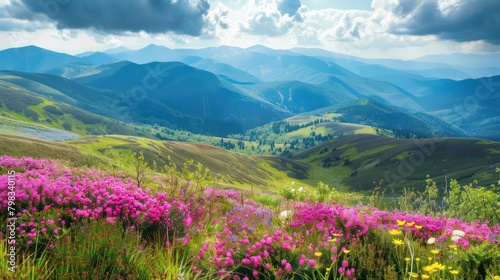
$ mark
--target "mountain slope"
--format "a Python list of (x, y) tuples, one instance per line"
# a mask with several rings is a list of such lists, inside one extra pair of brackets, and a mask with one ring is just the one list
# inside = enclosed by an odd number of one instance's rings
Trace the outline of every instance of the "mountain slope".
[(370, 195), (376, 181), (385, 180), (384, 187), (388, 187), (388, 195), (396, 196), (405, 188), (415, 188), (422, 191), (425, 187), (425, 181), (427, 174), (442, 187), (446, 180), (456, 179), (463, 183), (470, 183), (477, 179), (481, 185), (497, 184), (498, 177), (494, 169), (499, 166), (500, 143), (476, 139), (453, 138), (407, 139), (400, 139), (374, 135), (361, 134), (337, 138), (313, 148), (293, 155), (292, 159), (310, 166), (308, 176), (334, 186), (343, 186), (352, 191), (367, 191)]
[(83, 59), (69, 55), (55, 52), (44, 49), (34, 46), (26, 46), (28, 47), (14, 48), (0, 51), (0, 70), (10, 70), (28, 72), (37, 72), (42, 73), (65, 64), (78, 63), (83, 64), (87, 63)]
[(161, 125), (166, 123), (161, 119), (169, 119), (158, 111), (151, 108), (155, 106), (162, 106), (178, 112), (184, 116), (198, 119), (198, 126), (194, 126), (184, 123), (178, 127), (197, 132), (203, 132), (218, 135), (225, 135), (231, 133), (238, 133), (253, 127), (291, 115), (282, 109), (252, 95), (251, 91), (241, 91), (235, 86), (228, 85), (214, 74), (177, 62), (168, 63), (152, 63), (141, 65), (130, 63), (124, 63), (105, 65), (101, 71), (93, 75), (89, 75), (75, 80), (93, 87), (98, 87), (129, 94), (134, 106), (138, 108), (133, 112), (144, 122), (152, 124), (152, 120)]
[(326, 108), (321, 109), (311, 113), (317, 113), (326, 114), (335, 113), (340, 116), (333, 118), (339, 121), (343, 122), (368, 125), (392, 131), (398, 137), (404, 137), (408, 138), (415, 137), (423, 138), (447, 136), (467, 136), (466, 132), (457, 127), (445, 122), (440, 119), (421, 112), (412, 112), (371, 99), (361, 99), (353, 101), (346, 102)]

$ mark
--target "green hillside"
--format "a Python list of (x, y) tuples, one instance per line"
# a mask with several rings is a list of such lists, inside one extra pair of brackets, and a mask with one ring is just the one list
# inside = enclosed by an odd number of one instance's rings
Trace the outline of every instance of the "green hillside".
[(494, 170), (500, 163), (500, 143), (475, 139), (451, 138), (415, 140), (391, 138), (383, 136), (364, 134), (354, 134), (339, 137), (294, 155), (290, 158), (277, 156), (249, 155), (228, 151), (211, 145), (170, 141), (161, 141), (138, 137), (114, 135), (100, 136), (88, 136), (62, 142), (46, 141), (8, 134), (0, 134), (0, 154), (23, 156), (43, 157), (68, 160), (78, 165), (85, 164), (108, 169), (112, 161), (109, 151), (114, 151), (120, 161), (130, 151), (138, 153), (142, 152), (151, 168), (156, 161), (159, 173), (165, 165), (173, 163), (179, 167), (190, 160), (200, 163), (222, 179), (221, 184), (231, 187), (276, 192), (291, 182), (308, 187), (315, 186), (321, 181), (337, 189), (349, 192), (353, 191), (370, 194), (374, 186), (374, 182), (385, 181), (384, 186), (388, 187), (389, 195), (394, 191), (394, 196), (405, 187), (420, 190), (425, 187), (425, 180), (427, 175), (443, 186), (452, 179), (456, 179), (465, 184), (476, 180), (482, 185), (496, 184), (498, 180)]
[(373, 182), (385, 181), (384, 185), (392, 191), (401, 191), (404, 187), (422, 189), (425, 185), (425, 180), (427, 175), (444, 186), (445, 180), (456, 179), (464, 183), (469, 183), (476, 180), (482, 185), (496, 184), (499, 178), (495, 176), (495, 167), (500, 166), (500, 143), (486, 140), (458, 138), (406, 139), (400, 139), (374, 135), (361, 134), (340, 137), (305, 151), (300, 152), (292, 156), (293, 160), (310, 166), (309, 183), (320, 180), (328, 184), (340, 186), (349, 191), (370, 192), (374, 186)]

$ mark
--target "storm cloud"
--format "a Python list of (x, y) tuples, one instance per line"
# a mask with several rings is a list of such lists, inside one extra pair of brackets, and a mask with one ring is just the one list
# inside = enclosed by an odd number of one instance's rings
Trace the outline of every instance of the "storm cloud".
[(500, 3), (496, 0), (423, 0), (419, 1), (409, 0), (400, 0), (388, 3), (386, 0), (374, 0), (371, 6), (381, 13), (385, 13), (390, 15), (389, 29), (390, 33), (401, 35), (435, 35), (442, 39), (447, 39), (459, 42), (475, 41), (482, 40), (492, 44), (500, 44)]
[[(201, 35), (205, 22), (205, 16), (208, 12), (210, 6), (207, 0), (107, 0), (103, 1), (87, 0), (15, 0), (5, 9), (13, 18), (24, 19), (29, 19), (28, 11), (34, 15), (43, 15), (55, 22), (58, 29), (93, 29), (108, 33), (138, 32), (143, 31), (154, 34), (170, 32), (195, 36)], [(25, 6), (25, 10), (19, 8)]]

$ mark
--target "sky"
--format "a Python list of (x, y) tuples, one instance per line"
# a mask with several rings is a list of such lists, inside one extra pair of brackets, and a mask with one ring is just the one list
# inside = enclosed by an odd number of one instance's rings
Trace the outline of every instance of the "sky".
[(463, 53), (475, 53), (479, 54), (500, 52), (500, 0), (247, 0), (44, 0), (0, 0), (0, 49), (34, 45), (60, 52), (76, 54), (88, 51), (101, 51), (122, 46), (131, 49), (138, 49), (152, 43), (173, 48), (199, 48), (226, 45), (244, 47), (260, 44), (276, 49), (305, 48), (319, 48), (343, 54), (364, 57), (410, 59), (432, 54)]

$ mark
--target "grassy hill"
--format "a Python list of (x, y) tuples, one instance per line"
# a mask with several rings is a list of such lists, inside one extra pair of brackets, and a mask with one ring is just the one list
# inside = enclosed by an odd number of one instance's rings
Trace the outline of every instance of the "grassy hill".
[(0, 155), (40, 157), (71, 161), (75, 165), (85, 165), (98, 166), (107, 169), (112, 161), (107, 152), (110, 148), (118, 153), (126, 153), (130, 151), (138, 153), (142, 152), (149, 163), (149, 167), (153, 167), (153, 161), (157, 163), (159, 172), (166, 165), (173, 163), (180, 167), (189, 160), (200, 163), (209, 169), (212, 175), (219, 174), (226, 186), (247, 189), (253, 188), (264, 191), (278, 191), (286, 184), (306, 178), (309, 166), (286, 158), (267, 156), (251, 156), (233, 152), (213, 146), (202, 144), (168, 141), (161, 141), (138, 137), (117, 135), (99, 136), (85, 136), (77, 139), (60, 142), (47, 141), (13, 134), (0, 134)]
[(464, 183), (469, 183), (476, 180), (482, 185), (497, 184), (498, 178), (495, 174), (495, 167), (500, 166), (500, 143), (486, 140), (458, 138), (402, 139), (374, 135), (360, 134), (340, 137), (305, 151), (300, 152), (292, 156), (293, 160), (311, 166), (308, 176), (316, 181), (320, 180), (331, 185), (343, 186), (345, 190), (364, 192), (370, 192), (374, 186), (373, 182), (385, 181), (385, 185), (391, 191), (401, 191), (404, 187), (422, 189), (425, 185), (426, 175), (430, 176), (442, 186), (446, 185), (444, 180), (456, 179)]
[[(1, 71), (0, 76), (0, 114), (6, 118), (23, 122), (39, 124), (45, 127), (68, 131), (81, 135), (90, 134), (104, 134), (113, 133), (129, 135), (138, 135), (134, 127), (118, 121), (79, 108), (75, 105), (80, 103), (80, 101), (59, 91), (55, 88), (49, 87), (31, 80), (27, 80), (15, 75)], [(11, 123), (10, 125), (16, 127), (20, 123)]]
[[(278, 191), (291, 182), (308, 187), (315, 186), (321, 181), (340, 190), (371, 193), (375, 183), (383, 179), (390, 193), (400, 191), (405, 187), (423, 189), (427, 174), (443, 188), (446, 180), (456, 179), (465, 184), (477, 180), (482, 186), (497, 183), (498, 179), (494, 168), (500, 165), (500, 143), (484, 140), (456, 138), (428, 139), (419, 140), (390, 138), (384, 136), (365, 134), (352, 134), (339, 137), (310, 149), (305, 150), (290, 157), (263, 155), (247, 155), (204, 144), (154, 140), (140, 137), (112, 135), (102, 136), (88, 136), (62, 142), (43, 141), (26, 137), (9, 134), (0, 134), (0, 154), (66, 159), (78, 164), (84, 164), (108, 168), (112, 159), (107, 152), (110, 148), (118, 153), (142, 152), (151, 167), (155, 161), (159, 169), (171, 163), (180, 167), (189, 160), (200, 163), (211, 171), (212, 175), (218, 174), (226, 186), (274, 192)], [(363, 129), (356, 125), (351, 128)]]

